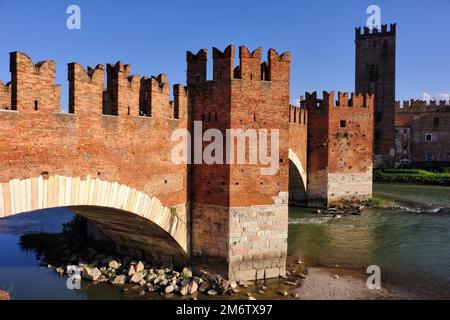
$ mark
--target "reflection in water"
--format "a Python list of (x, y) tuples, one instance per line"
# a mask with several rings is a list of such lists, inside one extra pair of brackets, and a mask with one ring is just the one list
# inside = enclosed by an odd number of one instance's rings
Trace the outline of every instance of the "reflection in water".
[[(383, 281), (423, 293), (429, 296), (437, 295), (450, 299), (450, 214), (438, 213), (436, 208), (450, 208), (450, 188), (396, 185), (375, 185), (376, 195), (402, 202), (407, 209), (397, 210), (366, 210), (362, 216), (352, 216), (336, 219), (320, 216), (307, 209), (290, 209), (289, 244), (289, 254), (293, 257), (302, 257), (309, 263), (313, 265), (339, 266), (359, 269), (371, 265), (377, 265), (381, 267)], [(72, 212), (67, 209), (54, 209), (36, 213), (19, 215), (11, 218), (0, 220), (0, 289), (12, 289), (13, 299), (143, 299), (132, 292), (123, 293), (120, 289), (105, 285), (93, 286), (83, 282), (83, 290), (67, 290), (65, 278), (60, 279), (53, 270), (40, 267), (34, 252), (24, 252), (19, 245), (20, 235), (31, 232), (61, 232), (62, 224), (74, 218)], [(159, 295), (153, 295), (144, 299), (160, 299)]]

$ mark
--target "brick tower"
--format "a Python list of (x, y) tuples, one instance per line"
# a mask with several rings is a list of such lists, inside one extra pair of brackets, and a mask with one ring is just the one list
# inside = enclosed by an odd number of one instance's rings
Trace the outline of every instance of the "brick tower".
[(357, 93), (366, 93), (375, 95), (375, 111), (374, 152), (376, 156), (385, 156), (389, 155), (394, 147), (395, 127), (395, 100), (396, 78), (396, 24), (391, 24), (389, 31), (387, 25), (383, 25), (381, 31), (377, 29), (370, 30), (367, 26), (362, 33), (361, 28), (356, 28), (356, 66), (355, 89)]
[(328, 207), (340, 202), (348, 200), (366, 200), (372, 197), (373, 144), (373, 111), (374, 99), (372, 95), (352, 94), (350, 99), (348, 93), (339, 93), (337, 103), (335, 101), (333, 92), (323, 92), (323, 99), (317, 99), (317, 93), (307, 93), (302, 105), (308, 109), (308, 205), (312, 207)]
[[(249, 136), (244, 137), (246, 164), (236, 164), (241, 153), (237, 152), (231, 162), (224, 147), (219, 153), (220, 163), (209, 164), (195, 160), (195, 155), (201, 155), (210, 143), (193, 142), (193, 160), (198, 162), (191, 167), (189, 188), (192, 207), (192, 255), (195, 265), (220, 266), (219, 272), (230, 278), (247, 280), (278, 277), (285, 274), (285, 268), (287, 249), (289, 144), (290, 53), (279, 54), (274, 50), (269, 51), (267, 62), (261, 64), (262, 50), (258, 49), (253, 52), (244, 47), (239, 48), (240, 66), (234, 67), (235, 50), (233, 46), (229, 46), (223, 51), (213, 48), (213, 80), (207, 80), (207, 50), (200, 50), (197, 54), (187, 53), (187, 78), (191, 119), (191, 133), (195, 131), (194, 124), (202, 123), (201, 134), (212, 129), (225, 135), (231, 129), (260, 132), (268, 129), (267, 141), (271, 140), (275, 130), (279, 130), (279, 156), (274, 149), (278, 170), (272, 175), (263, 175), (260, 170), (267, 165), (250, 163)], [(235, 143), (238, 139), (234, 137), (228, 140), (236, 151)]]

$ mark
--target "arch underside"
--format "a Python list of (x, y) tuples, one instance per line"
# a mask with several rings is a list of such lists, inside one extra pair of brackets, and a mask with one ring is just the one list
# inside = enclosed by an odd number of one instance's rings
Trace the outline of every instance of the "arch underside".
[(289, 151), (289, 158), (290, 162), (289, 169), (289, 206), (297, 206), (304, 205), (307, 200), (307, 174), (302, 163), (299, 158), (291, 148)]
[(85, 217), (89, 220), (97, 223), (110, 238), (120, 238), (124, 241), (131, 240), (144, 246), (146, 243), (151, 246), (158, 242), (156, 250), (163, 252), (170, 247), (174, 246), (172, 238), (181, 249), (179, 255), (189, 253), (187, 225), (186, 218), (182, 219), (170, 209), (162, 205), (161, 201), (156, 198), (117, 182), (109, 182), (96, 178), (87, 177), (83, 179), (78, 177), (67, 177), (55, 175), (45, 178), (41, 176), (22, 180), (17, 179), (4, 183), (0, 183), (0, 219), (22, 213), (60, 207), (69, 207), (78, 214)]

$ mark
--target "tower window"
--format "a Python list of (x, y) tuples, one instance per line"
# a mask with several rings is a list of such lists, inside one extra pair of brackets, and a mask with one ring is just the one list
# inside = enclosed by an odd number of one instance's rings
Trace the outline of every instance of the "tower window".
[(425, 139), (426, 142), (432, 142), (433, 140), (433, 135), (431, 133), (427, 133), (429, 134), (426, 134)]
[(39, 105), (38, 100), (35, 100), (34, 103), (34, 107), (35, 111), (38, 111)]
[(340, 123), (340, 128), (346, 128), (347, 125), (346, 120), (341, 120)]

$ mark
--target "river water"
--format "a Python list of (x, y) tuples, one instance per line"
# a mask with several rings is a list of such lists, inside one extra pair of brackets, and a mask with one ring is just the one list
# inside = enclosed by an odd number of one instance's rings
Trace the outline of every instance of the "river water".
[[(366, 210), (362, 216), (335, 218), (320, 216), (307, 209), (291, 209), (289, 222), (289, 255), (291, 260), (301, 256), (310, 266), (337, 266), (354, 269), (364, 269), (373, 264), (381, 268), (383, 282), (418, 293), (425, 297), (450, 298), (450, 210), (445, 213), (445, 208), (450, 208), (450, 188), (406, 185), (375, 185), (375, 194), (380, 197), (396, 200), (404, 208), (393, 210)], [(69, 209), (52, 209), (30, 214), (24, 214), (0, 220), (0, 289), (10, 291), (13, 299), (137, 299), (135, 294), (123, 292), (106, 284), (96, 286), (83, 283), (82, 290), (68, 290), (65, 279), (58, 277), (54, 271), (39, 266), (40, 261), (36, 257), (34, 252), (25, 252), (19, 245), (20, 236), (26, 233), (39, 231), (58, 232), (62, 231), (62, 224), (72, 219), (73, 215)], [(161, 299), (155, 294), (144, 299)]]

